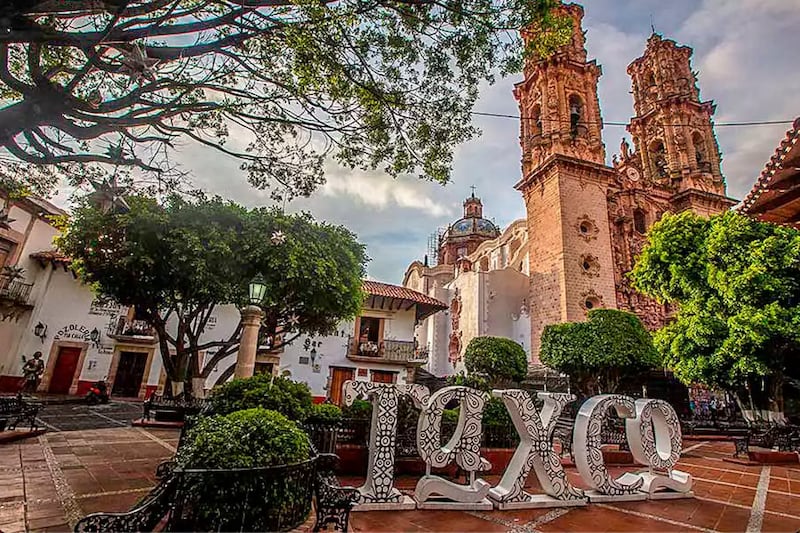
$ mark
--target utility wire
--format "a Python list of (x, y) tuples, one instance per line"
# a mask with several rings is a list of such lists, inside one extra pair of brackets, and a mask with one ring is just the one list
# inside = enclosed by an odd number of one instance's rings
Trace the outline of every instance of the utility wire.
[[(771, 121), (753, 121), (731, 122), (711, 122), (716, 127), (731, 127), (754, 126), (766, 125), (793, 124), (794, 120), (775, 120)], [(477, 116), (482, 116), (500, 118), (537, 120), (541, 122), (557, 122), (569, 124), (570, 120), (548, 119), (540, 117), (525, 117), (518, 115), (472, 111), (471, 114)], [(606, 126), (628, 126), (630, 122), (604, 121), (586, 121), (582, 120), (578, 123), (582, 125), (595, 124), (600, 124)], [(691, 124), (672, 123), (674, 124), (661, 124), (659, 125), (678, 126), (693, 126)]]

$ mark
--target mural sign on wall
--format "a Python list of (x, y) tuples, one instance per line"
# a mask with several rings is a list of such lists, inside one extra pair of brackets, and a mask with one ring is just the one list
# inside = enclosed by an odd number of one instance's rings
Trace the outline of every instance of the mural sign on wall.
[(60, 329), (53, 337), (54, 341), (61, 340), (74, 340), (89, 341), (90, 337), (90, 331), (86, 326), (78, 324), (69, 324)]
[[(497, 508), (501, 509), (585, 505), (592, 502), (600, 502), (691, 497), (693, 480), (690, 474), (673, 469), (680, 456), (682, 437), (677, 415), (671, 405), (661, 400), (632, 398), (620, 395), (601, 395), (590, 398), (580, 407), (573, 431), (573, 452), (578, 473), (589, 489), (583, 490), (571, 484), (552, 445), (552, 437), (557, 420), (564, 407), (576, 399), (572, 394), (538, 393), (536, 397), (544, 403), (541, 410), (537, 409), (529, 393), (516, 389), (492, 391), (492, 395), (503, 400), (520, 438), (520, 442), (499, 483), (495, 486), (476, 476), (477, 472), (490, 469), (491, 465), (481, 456), (482, 414), (488, 394), (463, 386), (446, 387), (431, 395), (425, 386), (346, 381), (344, 388), (346, 405), (350, 405), (356, 398), (366, 396), (373, 404), (367, 480), (360, 489), (361, 503), (354, 510), (406, 508), (409, 504), (393, 486), (395, 441), (399, 398), (403, 395), (409, 396), (420, 411), (417, 429), (417, 450), (426, 465), (426, 475), (419, 480), (414, 494), (417, 508), (482, 509)], [(646, 468), (612, 477), (604, 463), (601, 436), (603, 422), (611, 408), (625, 421), (625, 433), (634, 461)], [(452, 401), (459, 402), (459, 419), (453, 435), (445, 445), (441, 444), (442, 411)], [(431, 474), (431, 467), (443, 467), (455, 461), (468, 478), (467, 484), (459, 484)], [(536, 475), (543, 494), (530, 494), (524, 490), (527, 477), (532, 472)]]

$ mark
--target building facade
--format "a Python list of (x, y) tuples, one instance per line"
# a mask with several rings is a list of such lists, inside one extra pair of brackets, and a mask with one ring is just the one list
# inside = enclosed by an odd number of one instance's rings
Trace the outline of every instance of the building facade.
[[(40, 199), (31, 197), (18, 200), (3, 198), (0, 207), (0, 244), (3, 250), (0, 279), (0, 392), (17, 392), (23, 385), (23, 359), (41, 351), (45, 369), (38, 391), (55, 394), (84, 395), (96, 380), (105, 380), (112, 397), (144, 399), (154, 392), (162, 392), (167, 382), (156, 333), (136, 316), (135, 310), (100, 298), (78, 280), (71, 268), (71, 260), (56, 251), (53, 240), (59, 233), (53, 217), (65, 216), (65, 212)], [(426, 362), (427, 354), (415, 341), (415, 328), (420, 322), (446, 308), (445, 303), (407, 288), (366, 280), (364, 286), (367, 297), (360, 315), (353, 320), (340, 323), (333, 335), (318, 337), (303, 336), (276, 352), (262, 346), (257, 353), (256, 372), (286, 375), (308, 384), (318, 402), (329, 398), (338, 403), (341, 397), (341, 385), (348, 379), (401, 383), (413, 380), (416, 368)], [(233, 304), (216, 307), (200, 339), (201, 344), (229, 336), (240, 322), (240, 312)], [(194, 391), (207, 390), (229, 377), (236, 360), (235, 354), (219, 361), (207, 379), (195, 384)], [(215, 352), (209, 350), (201, 354), (201, 361), (210, 361)]]
[[(589, 309), (605, 307), (635, 312), (652, 330), (663, 324), (671, 309), (633, 291), (627, 276), (646, 241), (646, 230), (666, 213), (690, 210), (706, 216), (727, 210), (736, 202), (726, 196), (721, 159), (713, 128), (714, 103), (701, 100), (696, 76), (691, 67), (691, 49), (654, 33), (648, 40), (643, 54), (629, 65), (635, 114), (627, 127), (633, 147), (624, 138), (617, 153), (607, 165), (597, 84), (603, 69), (588, 58), (582, 26), (583, 8), (576, 4), (560, 4), (555, 10), (573, 21), (572, 40), (547, 59), (529, 58), (513, 93), (520, 110), (521, 179), (515, 185), (526, 207), (526, 218), (510, 224), (515, 230), (484, 241), (451, 265), (446, 261), (432, 268), (412, 263), (404, 283), (422, 290), (432, 290), (448, 301), (462, 300), (455, 306), (462, 318), (440, 326), (422, 325), (427, 332), (433, 331), (431, 371), (439, 375), (458, 370), (458, 364), (448, 366), (443, 361), (458, 362), (468, 341), (475, 335), (504, 335), (518, 341), (521, 333), (533, 367), (538, 366), (540, 335), (547, 324), (584, 320)], [(500, 333), (503, 327), (468, 327), (473, 314), (511, 323), (526, 314), (530, 328), (511, 327), (511, 333)], [(510, 271), (526, 278), (527, 288), (519, 292), (513, 282), (501, 290), (489, 274)], [(445, 349), (439, 346), (447, 325), (447, 337), (452, 340)], [(485, 282), (467, 281), (474, 275)]]

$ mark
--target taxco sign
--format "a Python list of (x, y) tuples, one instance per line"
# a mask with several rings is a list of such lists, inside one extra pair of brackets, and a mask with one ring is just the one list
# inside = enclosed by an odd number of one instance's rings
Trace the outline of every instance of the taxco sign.
[[(359, 488), (360, 498), (355, 510), (388, 509), (507, 509), (585, 505), (591, 502), (623, 501), (691, 497), (691, 475), (673, 469), (680, 456), (682, 437), (677, 416), (671, 405), (661, 400), (632, 398), (620, 395), (600, 395), (591, 398), (582, 405), (577, 415), (573, 435), (573, 454), (578, 472), (589, 490), (578, 488), (570, 482), (550, 441), (556, 422), (564, 407), (576, 399), (572, 394), (538, 393), (536, 397), (544, 403), (540, 412), (528, 392), (516, 389), (491, 391), (493, 396), (502, 399), (520, 437), (520, 442), (498, 484), (494, 486), (475, 475), (492, 467), (481, 455), (482, 412), (490, 394), (464, 386), (445, 387), (430, 395), (428, 388), (418, 384), (401, 385), (348, 381), (344, 385), (345, 404), (350, 405), (356, 398), (367, 397), (373, 405), (366, 482)], [(408, 396), (420, 411), (416, 441), (419, 455), (426, 464), (426, 474), (417, 483), (413, 501), (393, 487), (398, 404), (401, 396)], [(644, 468), (613, 478), (605, 465), (601, 449), (601, 430), (604, 419), (612, 408), (625, 420), (626, 436), (634, 460)], [(459, 418), (453, 436), (441, 446), (442, 415), (446, 405), (454, 401), (459, 403)], [(453, 462), (468, 475), (468, 482), (462, 485), (432, 474), (430, 469), (445, 467)], [(524, 490), (526, 479), (533, 470), (544, 493), (532, 495)]]

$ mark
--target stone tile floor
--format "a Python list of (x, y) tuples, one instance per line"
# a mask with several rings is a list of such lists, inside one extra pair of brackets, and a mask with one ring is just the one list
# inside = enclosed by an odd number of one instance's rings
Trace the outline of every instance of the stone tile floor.
[[(606, 532), (652, 531), (791, 532), (800, 531), (800, 466), (748, 466), (722, 461), (733, 454), (733, 444), (721, 442), (688, 443), (679, 467), (695, 476), (695, 499), (596, 504), (587, 507), (483, 512), (453, 511), (364, 512), (351, 514), (351, 531), (420, 531), (485, 532), (494, 531), (534, 532), (579, 531)], [(115, 427), (114, 428), (52, 433), (35, 438), (0, 446), (0, 531), (7, 533), (22, 531), (67, 531), (81, 517), (91, 512), (127, 510), (155, 484), (154, 473), (157, 463), (172, 456), (178, 436), (177, 430)], [(402, 476), (395, 483), (404, 492), (412, 492), (417, 479)], [(358, 485), (363, 481), (357, 478), (342, 478), (343, 483)], [(577, 485), (580, 480), (571, 467), (567, 472)], [(498, 476), (489, 476), (488, 480), (496, 484)], [(536, 491), (535, 477), (528, 485)], [(612, 468), (613, 473), (624, 469)]]

